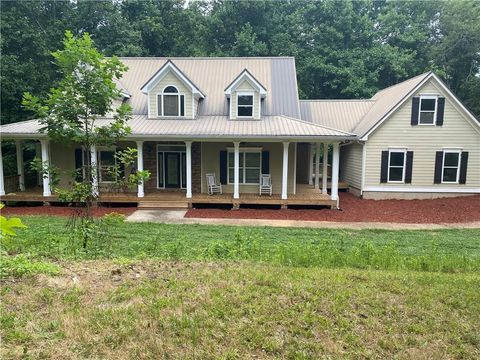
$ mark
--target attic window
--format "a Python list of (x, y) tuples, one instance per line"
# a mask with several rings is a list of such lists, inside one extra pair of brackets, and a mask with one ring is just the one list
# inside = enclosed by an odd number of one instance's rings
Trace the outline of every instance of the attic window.
[(240, 117), (253, 117), (253, 99), (254, 97), (252, 93), (237, 93), (237, 116)]
[(435, 125), (435, 121), (437, 108), (437, 96), (421, 96), (420, 99), (419, 118), (418, 125)]
[(157, 95), (158, 116), (171, 117), (181, 117), (185, 115), (185, 97), (183, 94), (179, 94), (178, 89), (174, 86), (171, 85), (164, 88), (163, 92)]

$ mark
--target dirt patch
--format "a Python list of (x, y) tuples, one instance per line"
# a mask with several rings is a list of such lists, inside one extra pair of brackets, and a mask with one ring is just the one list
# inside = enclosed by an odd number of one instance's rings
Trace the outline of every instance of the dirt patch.
[[(63, 216), (67, 217), (71, 216), (75, 209), (71, 207), (61, 206), (7, 206), (2, 209), (2, 214), (22, 216), (23, 215), (30, 215)], [(105, 215), (113, 212), (123, 214), (127, 216), (133, 213), (137, 208), (135, 207), (98, 207), (93, 209), (93, 215), (96, 217), (101, 217)]]
[(341, 211), (328, 209), (288, 209), (284, 210), (252, 209), (227, 210), (221, 209), (190, 209), (184, 217), (191, 218), (215, 218), (248, 219), (295, 220), (349, 222), (381, 222), (404, 223), (463, 223), (480, 221), (480, 195), (471, 196), (420, 200), (371, 200), (361, 199), (349, 193), (340, 193), (340, 200)]

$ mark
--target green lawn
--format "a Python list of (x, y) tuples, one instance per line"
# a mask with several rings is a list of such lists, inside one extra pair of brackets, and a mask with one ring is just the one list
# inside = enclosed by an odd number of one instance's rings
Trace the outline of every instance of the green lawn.
[(1, 290), (2, 299), (0, 323), (3, 341), (0, 358), (62, 358), (149, 359), (153, 358), (188, 359), (286, 358), (293, 359), (341, 358), (444, 358), (475, 359), (480, 357), (480, 230), (408, 231), (270, 228), (242, 228), (218, 226), (143, 224), (112, 224), (97, 235), (85, 252), (65, 227), (66, 219), (57, 217), (24, 217), (27, 229), (19, 230), (17, 238), (2, 239), (2, 274), (6, 277)]

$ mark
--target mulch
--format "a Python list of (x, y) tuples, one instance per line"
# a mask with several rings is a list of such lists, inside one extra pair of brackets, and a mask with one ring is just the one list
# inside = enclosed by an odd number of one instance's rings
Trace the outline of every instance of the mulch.
[[(51, 216), (49, 215), (70, 217), (75, 209), (71, 207), (63, 206), (5, 206), (1, 211), (3, 215), (13, 215), (17, 216), (28, 215), (40, 215)], [(101, 217), (105, 215), (113, 212), (123, 214), (126, 216), (128, 216), (138, 209), (135, 207), (104, 207), (100, 206), (93, 209), (93, 216), (97, 217)]]
[(185, 216), (189, 218), (214, 218), (247, 219), (296, 220), (346, 222), (380, 222), (403, 223), (462, 223), (480, 221), (480, 195), (448, 198), (417, 200), (371, 200), (361, 199), (349, 193), (340, 193), (340, 204), (341, 210), (321, 209), (285, 209), (281, 210), (271, 209), (240, 209), (236, 210), (214, 209), (190, 209)]

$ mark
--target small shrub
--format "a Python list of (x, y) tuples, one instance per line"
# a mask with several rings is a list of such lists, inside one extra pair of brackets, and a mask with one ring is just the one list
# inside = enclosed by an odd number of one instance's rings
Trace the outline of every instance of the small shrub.
[(29, 276), (39, 274), (55, 275), (59, 273), (60, 269), (57, 265), (48, 262), (33, 260), (35, 259), (31, 256), (24, 254), (13, 256), (9, 256), (3, 253), (2, 257), (2, 261), (0, 263), (0, 278), (11, 277), (16, 277)]

